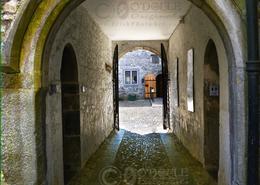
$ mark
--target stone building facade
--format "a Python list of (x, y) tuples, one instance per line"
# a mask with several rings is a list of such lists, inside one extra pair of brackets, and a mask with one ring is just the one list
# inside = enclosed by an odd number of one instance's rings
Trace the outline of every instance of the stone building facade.
[(154, 76), (158, 76), (162, 71), (161, 60), (159, 56), (149, 51), (145, 50), (138, 50), (130, 52), (129, 52), (124, 55), (119, 61), (119, 95), (120, 99), (126, 99), (130, 95), (134, 95), (139, 99), (143, 99), (145, 94), (145, 76), (149, 74), (153, 74)]

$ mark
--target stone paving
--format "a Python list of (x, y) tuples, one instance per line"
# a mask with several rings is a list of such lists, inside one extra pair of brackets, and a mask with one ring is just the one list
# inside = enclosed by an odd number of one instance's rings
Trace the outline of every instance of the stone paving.
[(164, 133), (168, 132), (163, 129), (162, 118), (162, 99), (157, 98), (152, 102), (149, 100), (127, 101), (121, 101), (120, 104), (119, 114), (120, 120), (120, 128), (129, 131), (143, 135), (145, 134), (154, 133)]
[[(158, 132), (155, 130), (156, 126), (154, 128), (147, 131), (147, 127), (140, 127), (148, 134), (144, 134), (144, 131), (137, 131), (137, 127), (131, 127), (131, 122), (135, 126), (142, 124), (152, 127), (155, 125), (151, 123), (153, 116), (161, 117), (160, 106), (156, 106), (155, 108), (146, 102), (135, 102), (127, 103), (125, 102), (120, 104), (124, 109), (120, 110), (121, 116), (128, 112), (127, 117), (128, 119), (122, 117), (123, 125), (129, 129), (134, 129), (130, 131), (122, 129), (118, 132), (113, 132), (107, 140), (103, 143), (99, 149), (90, 159), (82, 170), (68, 185), (215, 185), (217, 184), (209, 174), (202, 168), (201, 164), (194, 159), (181, 144), (178, 140), (172, 133)], [(147, 117), (146, 111), (150, 110), (153, 113), (145, 119), (139, 119), (142, 114)], [(135, 103), (145, 105), (134, 108), (133, 105)], [(141, 115), (138, 115), (138, 113), (137, 109)], [(129, 123), (125, 121), (129, 119)], [(157, 115), (155, 110), (158, 110)], [(153, 131), (149, 133), (148, 131)]]

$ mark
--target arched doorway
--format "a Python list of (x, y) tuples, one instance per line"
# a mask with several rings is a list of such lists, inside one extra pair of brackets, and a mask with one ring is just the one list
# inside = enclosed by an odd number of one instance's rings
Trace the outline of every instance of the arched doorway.
[[(163, 114), (162, 110), (163, 104), (162, 99), (156, 99), (156, 75), (162, 73), (161, 57), (155, 53), (154, 53), (149, 50), (139, 49), (135, 50), (131, 50), (123, 55), (124, 56), (117, 55), (120, 49), (118, 45), (116, 45), (114, 55), (115, 58), (119, 58), (117, 62), (115, 59), (114, 64), (115, 67), (114, 72), (114, 86), (118, 81), (118, 94), (115, 86), (114, 95), (119, 95), (118, 108), (115, 105), (115, 118), (116, 122), (117, 115), (117, 110), (119, 111), (118, 113), (120, 129), (123, 130), (141, 135), (144, 135), (154, 133), (165, 133), (162, 126)], [(115, 127), (119, 128), (118, 124), (115, 122)], [(113, 103), (116, 105), (116, 102)], [(117, 70), (119, 71), (117, 74)]]
[(205, 167), (208, 171), (216, 180), (218, 179), (219, 159), (219, 114), (220, 110), (219, 106), (220, 102), (219, 97), (219, 69), (218, 56), (215, 44), (211, 39), (208, 43), (206, 50), (204, 62), (204, 153)]
[(158, 74), (160, 75), (157, 75), (156, 80), (156, 87), (157, 97), (163, 97), (163, 83), (162, 74)]
[(77, 61), (75, 53), (71, 45), (69, 43), (64, 49), (63, 53), (61, 69), (60, 73), (62, 93), (62, 111), (63, 143), (63, 155), (64, 177), (64, 184), (67, 184), (70, 180), (80, 168), (81, 162), (81, 158), (80, 135), (80, 108), (79, 93), (78, 74)]

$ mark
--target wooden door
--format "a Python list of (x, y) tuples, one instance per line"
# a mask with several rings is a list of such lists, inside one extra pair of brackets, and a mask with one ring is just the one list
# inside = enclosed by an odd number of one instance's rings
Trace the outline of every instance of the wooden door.
[(145, 76), (145, 99), (152, 99), (156, 97), (156, 79), (155, 75), (151, 74), (149, 74)]

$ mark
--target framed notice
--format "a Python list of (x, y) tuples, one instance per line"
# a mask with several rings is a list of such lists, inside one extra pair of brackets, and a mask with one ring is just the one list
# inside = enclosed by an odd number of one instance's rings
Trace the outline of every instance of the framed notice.
[(193, 112), (195, 111), (194, 104), (194, 49), (190, 49), (188, 52), (187, 57), (187, 103), (188, 111)]

